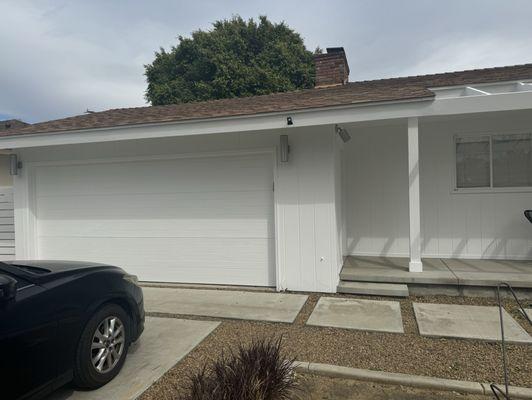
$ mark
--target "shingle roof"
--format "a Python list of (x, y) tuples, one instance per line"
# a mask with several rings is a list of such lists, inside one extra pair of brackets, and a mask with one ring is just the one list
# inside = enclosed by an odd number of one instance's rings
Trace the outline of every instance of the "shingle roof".
[(0, 132), (0, 136), (4, 136), (115, 127), (142, 124), (173, 122), (198, 119), (239, 116), (278, 112), (286, 112), (309, 109), (388, 101), (394, 101), (431, 98), (435, 95), (429, 88), (437, 87), (519, 80), (532, 79), (532, 64), (521, 65), (417, 76), (384, 79), (369, 81), (350, 82), (346, 85), (279, 93), (267, 95), (160, 106), (114, 109), (34, 124), (23, 128)]

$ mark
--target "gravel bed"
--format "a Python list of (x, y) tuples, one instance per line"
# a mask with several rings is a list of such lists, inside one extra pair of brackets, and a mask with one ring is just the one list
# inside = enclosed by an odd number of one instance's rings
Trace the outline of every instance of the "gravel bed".
[[(425, 338), (420, 337), (411, 302), (482, 305), (496, 305), (495, 299), (436, 296), (412, 297), (400, 300), (405, 334), (369, 332), (309, 326), (304, 325), (321, 295), (309, 294), (309, 298), (293, 324), (230, 320), (223, 320), (213, 333), (142, 395), (140, 400), (159, 399), (176, 399), (187, 380), (188, 375), (199, 369), (225, 351), (258, 338), (282, 337), (287, 356), (303, 361), (326, 363), (359, 368), (482, 382), (502, 382), (500, 344), (470, 340)], [(511, 344), (507, 346), (510, 368), (511, 385), (532, 387), (532, 345)], [(510, 300), (505, 300), (505, 309), (525, 327), (525, 320)], [(211, 320), (216, 319), (174, 315), (181, 318)], [(379, 299), (374, 297), (338, 295), (331, 296)]]

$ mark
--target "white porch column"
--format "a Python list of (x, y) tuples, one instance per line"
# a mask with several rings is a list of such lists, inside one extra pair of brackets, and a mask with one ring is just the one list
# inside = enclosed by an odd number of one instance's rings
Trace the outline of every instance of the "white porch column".
[(418, 118), (408, 118), (408, 156), (409, 178), (409, 239), (410, 251), (409, 272), (422, 272), (421, 251), (421, 232), (420, 209), (420, 195), (419, 172), (419, 137)]

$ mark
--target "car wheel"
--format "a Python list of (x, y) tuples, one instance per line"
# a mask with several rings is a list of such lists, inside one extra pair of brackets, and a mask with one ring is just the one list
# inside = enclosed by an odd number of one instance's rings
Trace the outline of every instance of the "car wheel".
[(130, 342), (130, 319), (122, 307), (115, 304), (109, 304), (102, 308), (93, 315), (86, 325), (79, 341), (76, 357), (74, 372), (74, 383), (81, 388), (94, 389), (106, 384), (118, 374), (125, 360)]

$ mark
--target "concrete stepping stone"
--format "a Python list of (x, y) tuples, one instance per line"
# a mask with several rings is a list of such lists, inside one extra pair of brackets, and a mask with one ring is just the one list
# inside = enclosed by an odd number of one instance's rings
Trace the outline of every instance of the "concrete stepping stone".
[(399, 301), (383, 301), (359, 299), (352, 299), (325, 297), (321, 297), (307, 322), (308, 325), (332, 327), (359, 330), (382, 332), (404, 333)]
[[(432, 304), (414, 303), (413, 307), (421, 336), (438, 337), (447, 337), (471, 339), (475, 339), (487, 341), (501, 341), (500, 329), (499, 312), (498, 307), (490, 306), (457, 305), (441, 304)], [(505, 336), (506, 341), (510, 343), (532, 343), (532, 337), (503, 309), (503, 316)]]
[(144, 287), (143, 291), (146, 311), (150, 312), (170, 314), (204, 316), (211, 317), (267, 321), (292, 323), (307, 300), (308, 296), (304, 295), (281, 293), (252, 292), (225, 290), (164, 288)]

